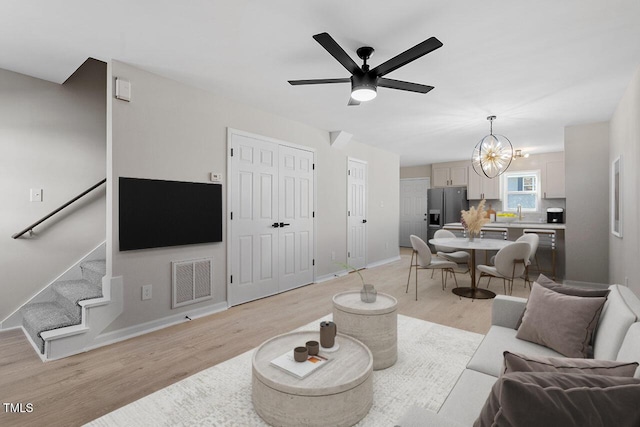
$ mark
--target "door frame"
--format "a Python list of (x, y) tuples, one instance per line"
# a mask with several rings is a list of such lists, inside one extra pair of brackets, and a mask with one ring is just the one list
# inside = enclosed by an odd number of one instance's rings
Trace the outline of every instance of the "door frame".
[[(236, 135), (260, 140), (301, 150), (312, 152), (314, 158), (313, 177), (314, 181), (313, 190), (313, 202), (314, 210), (313, 231), (314, 239), (312, 247), (313, 255), (313, 260), (317, 259), (317, 223), (315, 220), (315, 212), (317, 209), (317, 175), (315, 167), (316, 155), (316, 149), (308, 146), (293, 143), (229, 127), (227, 127), (226, 155), (227, 159), (226, 172), (226, 183), (223, 183), (223, 189), (226, 193), (226, 206), (224, 206), (226, 225), (225, 230), (226, 234), (224, 238), (226, 245), (226, 255), (227, 259), (225, 276), (226, 280), (226, 290), (225, 301), (230, 308), (228, 300), (231, 284), (231, 275), (233, 263), (233, 247), (230, 239), (232, 235), (233, 222), (231, 219), (231, 215), (232, 197), (231, 192), (226, 190), (231, 189), (232, 177), (232, 158), (231, 153), (233, 136)], [(312, 264), (313, 274), (312, 283), (316, 283), (316, 267), (315, 262)]]
[[(350, 175), (349, 168), (350, 162), (355, 162), (364, 164), (366, 168), (365, 183), (365, 192), (364, 197), (365, 215), (368, 216), (368, 201), (369, 197), (368, 194), (369, 190), (368, 186), (369, 176), (368, 163), (367, 161), (347, 156), (347, 175), (346, 173), (347, 180), (347, 190), (346, 194), (347, 200), (347, 213), (346, 218), (347, 238), (345, 250), (345, 258), (349, 263), (349, 251), (350, 245), (349, 221), (350, 217), (348, 207), (349, 209), (349, 179)], [(364, 257), (364, 264), (363, 268), (367, 268), (368, 260), (367, 262), (368, 248), (367, 246), (368, 242), (368, 231), (369, 227), (365, 225), (365, 234)]]

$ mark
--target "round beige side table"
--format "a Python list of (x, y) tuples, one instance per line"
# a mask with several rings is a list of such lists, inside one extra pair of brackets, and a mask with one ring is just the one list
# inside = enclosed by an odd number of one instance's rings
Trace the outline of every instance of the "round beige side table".
[(286, 352), (311, 340), (319, 341), (319, 331), (300, 331), (277, 336), (263, 343), (254, 353), (252, 361), (252, 399), (254, 408), (263, 420), (272, 425), (297, 427), (302, 426), (352, 426), (366, 416), (370, 409), (373, 401), (372, 355), (368, 348), (361, 342), (349, 336), (338, 333), (335, 340), (339, 346), (338, 350), (328, 353), (319, 352), (323, 356), (330, 358), (329, 362), (304, 378), (300, 379), (272, 365), (271, 361)]
[(373, 370), (379, 370), (392, 366), (397, 361), (397, 300), (392, 296), (378, 292), (376, 301), (372, 303), (366, 303), (360, 300), (360, 291), (346, 291), (333, 296), (333, 320), (336, 324), (339, 332), (349, 335), (363, 342), (370, 350), (373, 356)]

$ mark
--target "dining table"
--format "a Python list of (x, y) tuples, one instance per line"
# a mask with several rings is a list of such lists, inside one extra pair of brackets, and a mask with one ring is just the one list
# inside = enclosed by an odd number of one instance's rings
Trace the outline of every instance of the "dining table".
[(478, 288), (476, 281), (476, 250), (491, 251), (498, 251), (509, 244), (514, 242), (508, 240), (485, 238), (475, 238), (471, 240), (465, 237), (456, 237), (454, 238), (434, 238), (429, 240), (429, 243), (435, 246), (459, 250), (468, 250), (470, 253), (470, 263), (471, 287), (457, 287), (452, 290), (453, 293), (461, 297), (476, 299), (490, 299), (496, 297), (495, 293), (487, 289)]

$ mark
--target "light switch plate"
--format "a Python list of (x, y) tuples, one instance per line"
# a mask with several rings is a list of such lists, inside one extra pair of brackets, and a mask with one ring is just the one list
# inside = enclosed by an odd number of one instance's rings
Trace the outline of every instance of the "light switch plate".
[(32, 188), (31, 190), (30, 188), (30, 201), (33, 202), (42, 202), (43, 200), (43, 190), (41, 189), (36, 189)]
[(129, 81), (118, 78), (116, 78), (115, 83), (115, 98), (125, 101), (130, 102), (131, 98), (131, 85)]
[(220, 173), (213, 173), (213, 171), (210, 175), (210, 180), (213, 182), (221, 182), (222, 180), (222, 174)]

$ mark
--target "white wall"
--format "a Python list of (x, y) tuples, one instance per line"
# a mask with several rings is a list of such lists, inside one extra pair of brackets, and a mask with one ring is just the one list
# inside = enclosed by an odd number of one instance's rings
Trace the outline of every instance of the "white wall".
[(565, 127), (565, 181), (567, 210), (566, 215), (565, 247), (566, 279), (586, 282), (609, 283), (609, 253), (608, 249), (609, 231), (608, 217), (609, 201), (609, 164), (608, 160), (609, 144), (609, 123), (598, 123)]
[[(329, 275), (343, 269), (331, 260), (331, 252), (336, 252), (336, 261), (346, 262), (346, 212), (347, 200), (346, 173), (348, 156), (367, 161), (369, 166), (369, 205), (368, 262), (373, 263), (398, 256), (399, 186), (399, 156), (352, 140), (344, 149), (331, 148), (327, 132), (246, 106), (141, 70), (115, 60), (111, 65), (112, 76), (130, 80), (132, 88), (132, 100), (129, 104), (112, 98), (112, 179), (109, 196), (112, 206), (112, 218), (107, 225), (110, 250), (113, 254), (112, 275), (124, 277), (124, 313), (109, 327), (112, 331), (226, 301), (226, 243), (206, 244), (123, 252), (118, 252), (118, 228), (117, 217), (118, 203), (117, 178), (121, 176), (207, 182), (209, 172), (218, 172), (226, 176), (227, 147), (226, 132), (229, 127), (316, 149), (317, 206), (316, 211), (316, 277)], [(214, 256), (214, 299), (184, 308), (172, 310), (170, 306), (170, 261), (204, 257)], [(141, 302), (141, 285), (153, 284), (153, 299)], [(228, 185), (225, 181), (223, 188), (225, 201)]]
[(640, 218), (640, 174), (637, 169), (640, 165), (640, 69), (638, 67), (610, 122), (610, 147), (608, 155), (609, 164), (619, 156), (622, 156), (623, 165), (621, 194), (622, 202), (622, 239), (609, 234), (609, 253), (610, 259), (609, 282), (624, 284), (627, 277), (629, 286), (636, 294), (640, 295), (640, 230), (639, 226)]
[[(106, 64), (88, 59), (62, 86), (5, 70), (0, 70), (0, 186), (0, 270), (2, 274), (2, 297), (0, 301), (0, 322), (105, 239), (105, 191), (103, 187), (36, 228), (35, 235), (14, 240), (10, 236), (36, 221), (105, 177), (106, 81)], [(29, 202), (30, 188), (43, 188), (44, 200), (41, 204)]]

